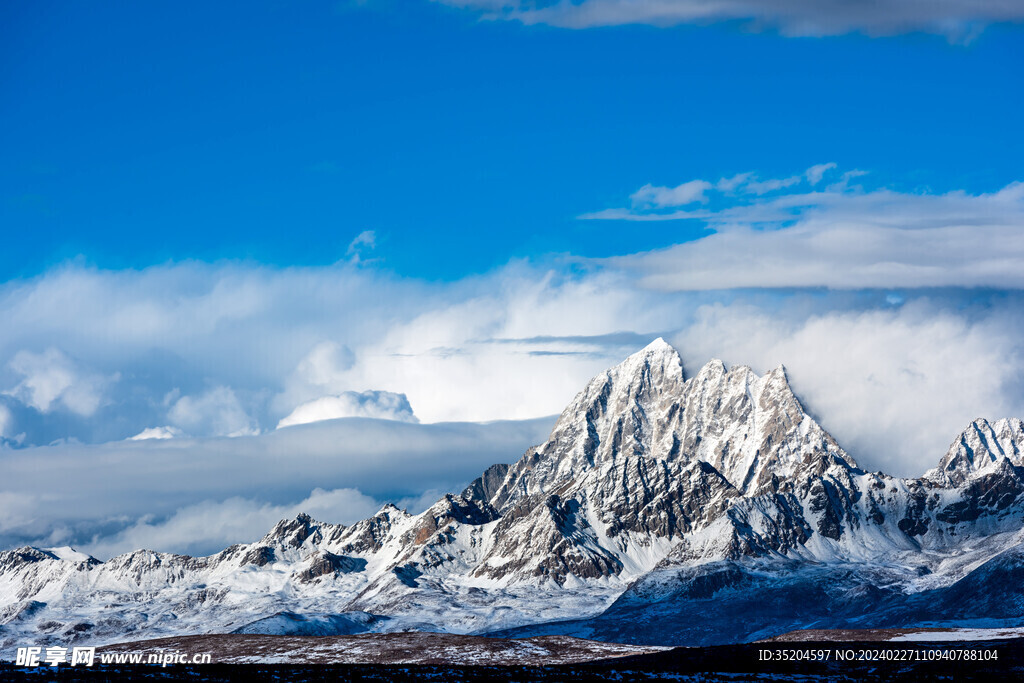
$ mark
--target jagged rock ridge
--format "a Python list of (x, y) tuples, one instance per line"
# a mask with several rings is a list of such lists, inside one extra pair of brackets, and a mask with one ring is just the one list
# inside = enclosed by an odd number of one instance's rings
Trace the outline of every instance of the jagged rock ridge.
[[(68, 549), (21, 549), (0, 553), (0, 618), (8, 647), (18, 638), (63, 642), (271, 628), (370, 630), (421, 629), (473, 633), (519, 628), (640, 641), (717, 642), (807, 626), (800, 619), (849, 621), (874, 615), (907, 627), (924, 614), (909, 597), (955, 588), (980, 571), (1011, 572), (1017, 556), (1006, 554), (1022, 537), (1024, 428), (1020, 420), (974, 421), (934, 468), (917, 480), (864, 472), (802, 408), (781, 366), (763, 376), (713, 360), (688, 379), (676, 350), (660, 339), (589, 382), (562, 413), (548, 440), (511, 465), (494, 465), (459, 495), (448, 494), (419, 516), (389, 506), (353, 526), (320, 523), (304, 515), (281, 522), (261, 540), (200, 558), (140, 550), (102, 562)], [(820, 609), (801, 609), (799, 595), (818, 595), (823, 577), (840, 588), (819, 600)], [(760, 596), (775, 596), (761, 622), (749, 617)], [(941, 622), (944, 614), (927, 612), (928, 620)], [(635, 625), (651, 622), (650, 633)], [(751, 625), (737, 633), (736, 622)]]

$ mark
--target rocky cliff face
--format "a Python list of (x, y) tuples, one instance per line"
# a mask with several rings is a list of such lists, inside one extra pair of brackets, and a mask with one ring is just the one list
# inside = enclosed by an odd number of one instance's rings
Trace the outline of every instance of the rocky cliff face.
[[(2, 643), (96, 641), (185, 633), (261, 629), (285, 623), (291, 633), (308, 623), (320, 633), (331, 624), (374, 630), (420, 628), (479, 633), (514, 628), (663, 642), (719, 642), (830, 619), (846, 624), (874, 614), (889, 626), (908, 625), (926, 612), (901, 604), (928, 591), (952, 590), (980, 570), (1013, 573), (1017, 556), (1005, 554), (1018, 543), (1024, 523), (1024, 428), (1020, 420), (976, 421), (958, 437), (937, 467), (918, 480), (864, 472), (802, 408), (781, 367), (763, 376), (713, 360), (687, 379), (677, 352), (660, 339), (591, 381), (564, 411), (548, 439), (511, 465), (493, 465), (460, 495), (446, 495), (423, 514), (412, 516), (392, 506), (350, 527), (321, 523), (304, 515), (280, 522), (265, 538), (202, 559), (140, 550), (103, 563), (69, 549), (21, 549), (0, 553), (0, 618)], [(758, 603), (760, 595), (773, 607), (740, 633), (734, 625)], [(841, 587), (841, 594), (820, 596), (819, 607), (800, 609), (800, 597), (822, 592), (821, 580)], [(698, 608), (725, 616), (694, 631)], [(620, 625), (652, 621), (651, 631)], [(960, 604), (949, 619), (969, 620)], [(946, 618), (933, 611), (926, 614), (932, 623)]]

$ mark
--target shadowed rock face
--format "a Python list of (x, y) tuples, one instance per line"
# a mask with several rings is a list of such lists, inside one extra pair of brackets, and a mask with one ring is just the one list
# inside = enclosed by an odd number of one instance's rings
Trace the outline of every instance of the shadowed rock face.
[(271, 547), (261, 545), (253, 548), (245, 553), (242, 560), (242, 564), (249, 564), (257, 566), (265, 566), (274, 560), (274, 552)]
[[(975, 421), (955, 440), (937, 468), (916, 480), (864, 472), (805, 411), (791, 390), (783, 367), (759, 377), (749, 368), (711, 361), (688, 379), (676, 350), (659, 340), (591, 380), (562, 413), (549, 438), (511, 465), (493, 465), (459, 495), (448, 494), (418, 516), (387, 505), (372, 517), (349, 526), (319, 522), (304, 514), (277, 524), (262, 540), (199, 558), (140, 550), (102, 562), (72, 550), (23, 548), (0, 553), (0, 623), (11, 624), (0, 637), (3, 647), (30, 633), (51, 643), (119, 638), (127, 631), (150, 635), (214, 630), (231, 631), (259, 621), (261, 628), (349, 629), (347, 614), (365, 614), (374, 627), (481, 632), (544, 621), (572, 624), (568, 619), (608, 612), (576, 626), (612, 639), (672, 638), (716, 642), (774, 628), (799, 628), (801, 618), (850, 619), (871, 613), (902, 626), (918, 618), (966, 614), (950, 596), (962, 594), (977, 569), (999, 556), (992, 576), (1014, 577), (1018, 556), (1003, 554), (1024, 539), (1024, 428), (1019, 420)], [(1024, 596), (1011, 591), (995, 614), (1024, 613)], [(939, 610), (924, 610), (909, 598), (929, 591)], [(936, 593), (958, 584), (962, 593)]]
[(497, 512), (486, 502), (450, 494), (446, 494), (441, 500), (422, 514), (412, 530), (403, 537), (403, 544), (420, 546), (428, 542), (440, 530), (457, 525), (480, 526), (498, 518)]
[(480, 477), (473, 481), (462, 493), (462, 497), (473, 500), (483, 502), (489, 501), (495, 494), (498, 488), (504, 480), (510, 466), (507, 464), (494, 464), (487, 469)]
[(302, 582), (309, 582), (324, 576), (359, 571), (363, 570), (367, 564), (365, 559), (341, 556), (325, 551), (319, 551), (311, 556), (305, 569), (296, 574), (296, 578)]

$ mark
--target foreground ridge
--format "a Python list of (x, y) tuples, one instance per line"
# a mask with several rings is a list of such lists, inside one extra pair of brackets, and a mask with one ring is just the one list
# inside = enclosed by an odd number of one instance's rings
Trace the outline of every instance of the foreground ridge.
[(802, 408), (781, 365), (763, 376), (713, 359), (688, 379), (676, 349), (659, 339), (590, 381), (562, 413), (547, 440), (510, 465), (493, 465), (459, 495), (447, 494), (422, 514), (412, 515), (391, 505), (351, 526), (319, 522), (304, 514), (277, 524), (263, 539), (202, 558), (140, 550), (102, 562), (68, 548), (22, 548), (0, 553), (0, 649), (22, 643), (97, 643), (198, 633), (329, 635), (415, 630), (508, 635), (566, 635), (627, 643), (700, 644), (756, 640), (800, 628), (902, 628), (922, 626), (1009, 626), (1024, 615), (1024, 554), (1018, 546), (1024, 529), (1024, 424), (1018, 419), (972, 422), (933, 469), (917, 480), (865, 472)]

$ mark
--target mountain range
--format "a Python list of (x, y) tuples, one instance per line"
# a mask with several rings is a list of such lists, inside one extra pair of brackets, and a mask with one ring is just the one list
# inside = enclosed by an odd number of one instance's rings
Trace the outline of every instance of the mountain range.
[(388, 504), (372, 517), (349, 526), (316, 521), (305, 515), (281, 521), (264, 538), (204, 558), (139, 550), (103, 562), (69, 548), (21, 548), (0, 552), (0, 651), (24, 644), (98, 643), (200, 633), (336, 635), (410, 630), (509, 636), (565, 635), (637, 644), (695, 645), (750, 641), (797, 629), (1020, 625), (1024, 615), (1024, 428), (1020, 419), (976, 420), (961, 433), (935, 467), (919, 478), (899, 478), (862, 469), (802, 407), (781, 366), (763, 376), (713, 360), (687, 378), (677, 351), (660, 339), (590, 381), (562, 413), (548, 439), (514, 463), (493, 465), (459, 494), (449, 494), (416, 516)]

